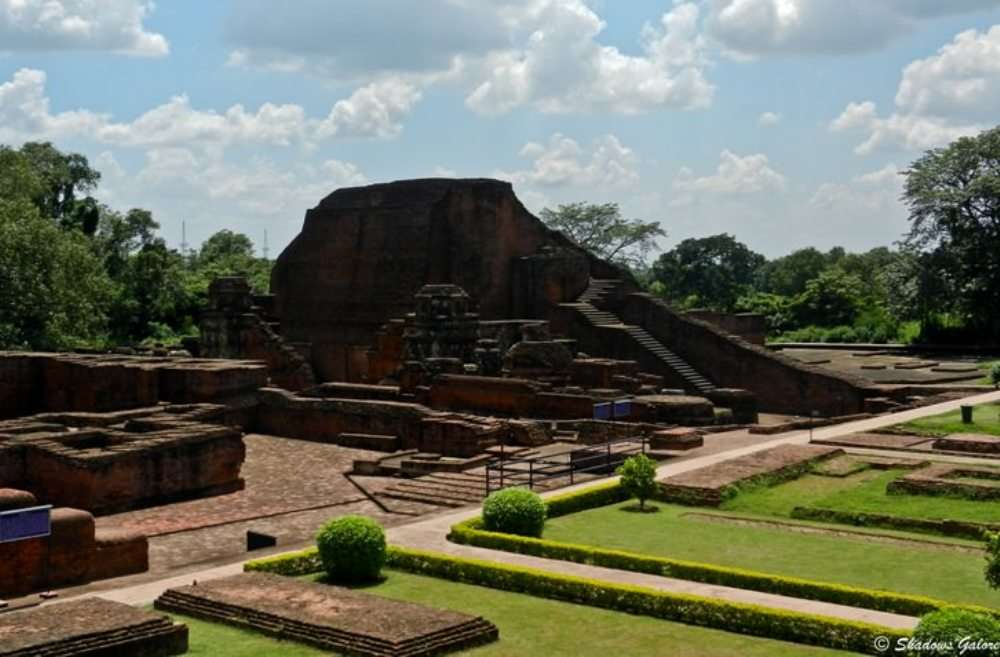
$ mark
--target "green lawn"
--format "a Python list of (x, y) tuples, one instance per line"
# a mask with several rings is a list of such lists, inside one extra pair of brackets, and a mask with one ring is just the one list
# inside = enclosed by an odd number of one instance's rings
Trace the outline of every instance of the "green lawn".
[(809, 475), (770, 488), (760, 487), (744, 491), (722, 505), (724, 510), (788, 517), (795, 506), (811, 506), (853, 512), (880, 513), (905, 517), (940, 520), (948, 519), (972, 522), (1000, 522), (1000, 501), (975, 501), (949, 497), (921, 495), (889, 495), (885, 493), (887, 484), (896, 478), (907, 474), (904, 470), (869, 470), (843, 478), (838, 478)]
[[(550, 657), (561, 655), (580, 657), (608, 657), (612, 655), (642, 655), (665, 654), (680, 657), (833, 657), (847, 653), (757, 638), (565, 603), (397, 572), (389, 572), (387, 581), (366, 591), (376, 594), (484, 616), (500, 628), (500, 642), (451, 654), (475, 657)], [(238, 657), (310, 657), (330, 654), (228, 627), (176, 616), (190, 626), (190, 655)]]
[(862, 587), (924, 595), (955, 602), (980, 604), (1000, 608), (1000, 592), (990, 590), (983, 581), (983, 556), (947, 550), (873, 542), (862, 538), (806, 534), (786, 529), (724, 524), (687, 516), (699, 509), (661, 504), (659, 513), (643, 514), (622, 510), (631, 503), (594, 509), (549, 520), (544, 531), (546, 539), (622, 550)]
[(1000, 436), (1000, 404), (993, 403), (974, 406), (973, 423), (965, 424), (961, 422), (961, 411), (959, 410), (916, 420), (895, 427), (923, 434), (945, 435), (951, 433), (976, 433)]

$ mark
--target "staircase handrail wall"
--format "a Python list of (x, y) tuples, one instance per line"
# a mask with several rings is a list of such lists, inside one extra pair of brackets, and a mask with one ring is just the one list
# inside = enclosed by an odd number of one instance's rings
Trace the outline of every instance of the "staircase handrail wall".
[(862, 412), (865, 398), (879, 395), (878, 388), (863, 379), (811, 366), (726, 333), (710, 323), (677, 313), (664, 302), (646, 293), (626, 294), (616, 310), (624, 322), (642, 327), (719, 386), (746, 389), (756, 394), (761, 410), (804, 415), (814, 411), (826, 417)]

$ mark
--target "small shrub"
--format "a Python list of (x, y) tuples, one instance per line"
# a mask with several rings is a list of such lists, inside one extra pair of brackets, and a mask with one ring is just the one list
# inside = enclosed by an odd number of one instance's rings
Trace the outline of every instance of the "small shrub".
[(357, 583), (377, 580), (386, 559), (386, 542), (384, 530), (375, 520), (361, 516), (346, 516), (332, 520), (324, 525), (317, 535), (317, 546), (323, 568), (333, 581)]
[(994, 589), (1000, 589), (1000, 533), (992, 532), (986, 533), (986, 555), (985, 578), (989, 586)]
[(988, 616), (956, 608), (946, 608), (923, 616), (914, 632), (910, 649), (910, 655), (930, 655), (934, 657), (990, 657), (997, 654), (996, 646), (1000, 646), (1000, 622)]
[(645, 501), (653, 496), (656, 490), (656, 463), (644, 454), (638, 454), (628, 458), (616, 471), (621, 478), (621, 486), (628, 492), (630, 496), (638, 499), (640, 511), (645, 509)]
[(490, 531), (536, 537), (541, 537), (547, 513), (546, 505), (536, 493), (524, 488), (509, 488), (492, 493), (483, 504), (483, 520), (485, 528)]
[(996, 387), (1000, 387), (1000, 362), (996, 362), (991, 365), (990, 371), (990, 380), (992, 384)]

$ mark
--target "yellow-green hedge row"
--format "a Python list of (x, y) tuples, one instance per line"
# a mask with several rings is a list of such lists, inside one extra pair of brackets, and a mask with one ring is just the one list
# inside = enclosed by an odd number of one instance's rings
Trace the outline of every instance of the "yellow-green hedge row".
[[(860, 588), (837, 584), (688, 561), (486, 531), (478, 517), (453, 526), (448, 538), (451, 542), (547, 558), (745, 589), (914, 616), (956, 605), (928, 597)], [(609, 484), (549, 499), (549, 516), (553, 517), (622, 501), (627, 497), (617, 484)], [(983, 607), (965, 606), (971, 611), (1000, 617), (1000, 612)]]
[[(395, 569), (465, 583), (563, 601), (755, 636), (877, 655), (883, 654), (874, 647), (876, 637), (886, 636), (893, 642), (907, 634), (886, 627), (697, 596), (675, 593), (551, 573), (543, 571), (390, 546), (387, 565)], [(286, 575), (300, 575), (315, 572), (319, 562), (314, 549), (290, 555), (265, 559), (246, 564), (246, 570), (271, 572)]]

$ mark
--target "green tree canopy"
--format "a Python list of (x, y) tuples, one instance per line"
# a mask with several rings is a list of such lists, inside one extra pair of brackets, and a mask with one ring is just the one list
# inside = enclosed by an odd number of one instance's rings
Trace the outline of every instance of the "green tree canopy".
[(729, 234), (721, 234), (699, 239), (686, 239), (657, 259), (652, 267), (651, 280), (660, 284), (662, 292), (671, 301), (687, 307), (703, 307), (724, 311), (731, 311), (740, 297), (748, 292), (753, 282), (755, 273), (767, 261), (763, 256), (753, 251)]
[(26, 160), (41, 184), (32, 197), (43, 217), (51, 217), (66, 226), (78, 229), (89, 235), (96, 230), (99, 218), (99, 205), (90, 195), (78, 198), (79, 194), (87, 194), (95, 190), (100, 179), (100, 173), (90, 167), (86, 157), (77, 153), (62, 153), (50, 143), (28, 142), (21, 147), (20, 153)]
[(30, 201), (0, 199), (0, 345), (7, 347), (26, 347), (46, 349), (62, 349), (95, 344), (103, 341), (107, 330), (106, 311), (112, 297), (112, 285), (86, 237), (76, 231), (67, 231), (43, 216)]
[(554, 210), (548, 208), (541, 210), (540, 217), (550, 227), (563, 233), (577, 244), (599, 257), (632, 268), (642, 268), (650, 253), (657, 249), (657, 239), (667, 235), (658, 222), (647, 222), (622, 218), (618, 203), (598, 204), (574, 203), (566, 205), (560, 205)]
[(995, 311), (1000, 305), (1000, 125), (973, 137), (960, 138), (946, 147), (928, 151), (905, 171), (906, 180), (903, 198), (909, 210), (910, 230), (905, 243), (910, 248), (923, 254), (938, 254), (937, 263), (945, 269), (937, 274), (937, 278), (951, 278), (955, 283), (956, 303), (966, 322), (983, 337), (1000, 338), (1000, 314)]

